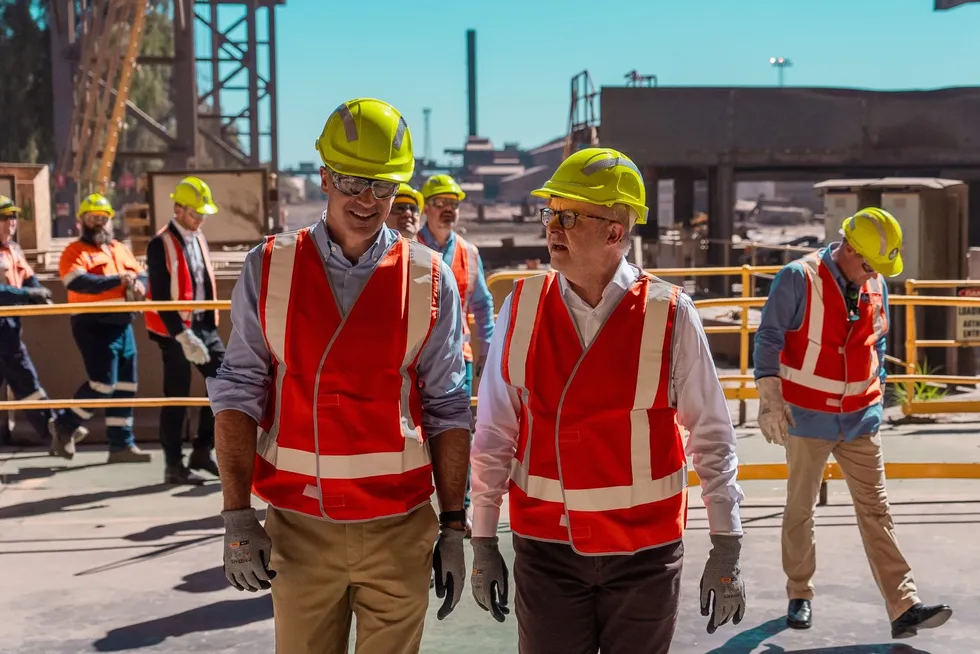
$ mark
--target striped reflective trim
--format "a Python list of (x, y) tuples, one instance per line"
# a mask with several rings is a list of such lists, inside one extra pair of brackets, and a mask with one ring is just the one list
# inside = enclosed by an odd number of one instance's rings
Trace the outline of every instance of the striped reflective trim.
[[(815, 390), (844, 397), (864, 394), (878, 379), (877, 375), (858, 382), (847, 382), (829, 379), (805, 371), (794, 369), (784, 364), (780, 364), (780, 377), (786, 380), (806, 387)], [(872, 366), (872, 371), (876, 370), (877, 366)]]
[(111, 395), (114, 389), (114, 385), (112, 385), (95, 381), (89, 380), (88, 383), (91, 389), (97, 393), (104, 395)]
[(427, 340), (438, 314), (438, 300), (440, 265), (438, 256), (419, 242), (402, 241), (394, 247), (407, 247), (408, 253), (403, 252), (402, 262), (406, 269), (408, 284), (407, 311), (407, 331), (406, 348), (400, 369), (402, 380), (400, 398), (401, 427), (404, 438), (422, 440), (421, 425), (416, 424), (411, 412), (411, 392), (413, 384), (409, 371), (415, 367), (421, 349)]
[(431, 462), (429, 448), (406, 438), (403, 451), (340, 456), (341, 455), (319, 455), (315, 453), (289, 448), (279, 448), (275, 464), (276, 470), (325, 479), (359, 479), (387, 475), (397, 475), (424, 467)]
[(358, 140), (358, 130), (353, 115), (346, 103), (339, 106), (334, 112), (340, 117), (345, 131), (345, 135), (348, 142), (352, 142)]
[(47, 395), (44, 389), (42, 388), (24, 397), (20, 398), (21, 401), (31, 401), (47, 399)]
[[(164, 244), (168, 273), (170, 273), (170, 299), (176, 301), (181, 299), (180, 289), (179, 261), (177, 248), (174, 235), (168, 231), (164, 232), (164, 236), (162, 240)], [(189, 322), (192, 316), (192, 311), (178, 311), (179, 315), (184, 322)]]
[(118, 381), (115, 385), (115, 390), (121, 392), (128, 392), (135, 393), (138, 389), (138, 384), (135, 382), (130, 382)]
[(73, 269), (66, 274), (63, 278), (63, 282), (67, 287), (73, 281), (85, 273), (87, 271), (80, 269)]
[(70, 410), (78, 416), (83, 419), (90, 419), (93, 417), (93, 413), (87, 410), (80, 408), (73, 408)]
[(404, 137), (407, 130), (407, 124), (403, 117), (400, 117), (396, 132), (392, 141), (392, 149), (396, 151), (401, 149)]
[(467, 281), (467, 288), (466, 297), (463, 298), (465, 313), (469, 313), (469, 307), (479, 275), (479, 256), (478, 249), (470, 243), (459, 240), (458, 246), (464, 247), (464, 256), (466, 257), (468, 274)]
[(105, 423), (107, 427), (133, 427), (133, 417), (106, 416)]
[(511, 386), (524, 390), (526, 382), (526, 363), (532, 334), (542, 297), (544, 286), (549, 275), (543, 274), (525, 278), (521, 282), (520, 293), (512, 295), (509, 335), (505, 346), (504, 361), (507, 371), (506, 378)]
[(640, 171), (632, 161), (621, 157), (613, 157), (594, 161), (581, 169), (582, 175), (589, 176), (597, 172), (618, 166), (623, 166), (631, 169), (640, 175)]

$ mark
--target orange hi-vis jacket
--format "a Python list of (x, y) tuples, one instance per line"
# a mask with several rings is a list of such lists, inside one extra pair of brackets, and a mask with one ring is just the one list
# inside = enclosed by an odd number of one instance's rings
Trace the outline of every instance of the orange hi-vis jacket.
[(780, 358), (780, 374), (785, 402), (810, 410), (833, 413), (847, 413), (861, 410), (881, 401), (880, 364), (875, 344), (888, 331), (888, 319), (883, 300), (883, 281), (880, 275), (868, 280), (860, 290), (857, 320), (849, 320), (847, 305), (839, 286), (818, 255), (808, 255), (800, 260), (807, 277), (806, 306), (803, 320), (799, 329), (787, 332)]
[(258, 307), (261, 326), (273, 361), (273, 379), (260, 429), (252, 492), (274, 507), (332, 521), (364, 521), (409, 513), (430, 501), (433, 490), (430, 450), (422, 426), (422, 411), (417, 361), (439, 315), (440, 257), (420, 243), (399, 238), (380, 261), (346, 318), (340, 314), (318, 249), (309, 228), (266, 238)]
[(511, 528), (515, 534), (538, 540), (569, 543), (576, 553), (592, 555), (628, 554), (681, 540), (686, 525), (687, 505), (687, 468), (683, 442), (669, 398), (672, 335), (679, 288), (644, 274), (632, 286), (599, 331), (591, 345), (585, 349), (563, 300), (557, 274), (552, 272), (517, 281), (512, 295), (511, 318), (502, 354), (502, 378), (520, 395), (520, 427), (509, 487)]
[(33, 268), (31, 267), (18, 243), (11, 241), (5, 244), (0, 244), (0, 269), (4, 274), (5, 283), (16, 288), (22, 288), (25, 281), (35, 275)]
[[(102, 247), (78, 239), (70, 243), (61, 254), (59, 265), (59, 274), (66, 286), (79, 275), (86, 273), (103, 276), (119, 275), (128, 272), (139, 276), (142, 271), (133, 253), (120, 241), (114, 240)], [(67, 299), (69, 303), (120, 301), (125, 300), (125, 285), (120, 285), (107, 291), (95, 294), (81, 293), (67, 290)]]
[[(158, 231), (157, 235), (163, 242), (167, 268), (170, 278), (170, 297), (161, 299), (176, 301), (193, 301), (195, 291), (191, 272), (186, 257), (184, 244), (179, 234), (175, 234), (168, 224)], [(199, 231), (194, 234), (200, 246), (206, 272), (210, 281), (212, 291), (216, 296), (217, 288), (208, 246), (203, 234)], [(144, 312), (144, 317), (148, 331), (169, 338), (170, 335), (162, 319), (157, 312)], [(180, 318), (187, 329), (191, 327), (193, 311), (179, 311)], [(216, 327), (219, 323), (219, 312), (214, 310), (214, 323)], [(148, 286), (146, 295), (148, 300), (153, 300)]]
[(479, 255), (477, 247), (465, 240), (456, 233), (456, 242), (450, 267), (456, 279), (462, 305), (462, 315), (463, 351), (464, 359), (469, 362), (473, 362), (473, 355), (471, 343), (471, 332), (469, 324), (470, 302), (474, 290), (477, 284), (477, 277), (479, 273), (478, 259)]

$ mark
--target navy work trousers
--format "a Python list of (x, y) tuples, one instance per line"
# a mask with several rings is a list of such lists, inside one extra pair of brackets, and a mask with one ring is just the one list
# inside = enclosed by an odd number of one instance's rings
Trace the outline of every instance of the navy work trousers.
[[(4, 331), (0, 335), (0, 379), (8, 385), (17, 400), (46, 400), (48, 396), (40, 384), (37, 373), (26, 347), (17, 333)], [(54, 413), (49, 409), (23, 411), (31, 425), (44, 442), (50, 441), (48, 422)]]

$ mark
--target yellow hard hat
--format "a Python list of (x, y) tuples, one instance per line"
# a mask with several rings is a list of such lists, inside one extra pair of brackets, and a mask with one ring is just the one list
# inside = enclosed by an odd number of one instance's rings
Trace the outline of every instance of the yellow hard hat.
[(21, 208), (15, 205), (12, 199), (4, 195), (0, 194), (0, 215), (4, 215), (17, 214), (22, 212)]
[(400, 183), (398, 190), (396, 194), (395, 203), (407, 201), (410, 201), (414, 203), (418, 206), (420, 213), (424, 208), (424, 198), (422, 193), (405, 183)]
[(465, 193), (453, 177), (447, 174), (438, 174), (431, 177), (426, 181), (421, 190), (422, 196), (427, 200), (435, 195), (453, 194), (461, 201), (465, 199)]
[(887, 277), (893, 277), (902, 273), (904, 266), (901, 252), (903, 236), (901, 226), (895, 217), (887, 211), (877, 207), (870, 207), (861, 210), (843, 221), (840, 232), (857, 253), (861, 255), (875, 271)]
[(325, 167), (337, 173), (391, 182), (409, 182), (414, 172), (415, 164), (411, 134), (406, 122), (400, 113), (388, 103), (372, 98), (357, 98), (340, 105), (328, 118), (321, 134), (314, 144)]
[(106, 214), (111, 219), (114, 215), (114, 211), (108, 199), (104, 196), (98, 193), (94, 193), (86, 197), (81, 203), (76, 217), (80, 218), (86, 214), (91, 213), (97, 213)]
[(213, 200), (213, 196), (209, 185), (200, 178), (194, 176), (190, 176), (182, 179), (177, 185), (174, 192), (170, 194), (170, 198), (177, 204), (187, 207), (202, 215), (215, 215), (219, 210)]
[(587, 148), (574, 153), (562, 162), (544, 187), (530, 192), (533, 196), (545, 198), (556, 197), (610, 207), (616, 204), (623, 204), (635, 210), (638, 216), (636, 224), (646, 224), (648, 209), (645, 204), (645, 188), (641, 173), (635, 164), (624, 153), (608, 148)]

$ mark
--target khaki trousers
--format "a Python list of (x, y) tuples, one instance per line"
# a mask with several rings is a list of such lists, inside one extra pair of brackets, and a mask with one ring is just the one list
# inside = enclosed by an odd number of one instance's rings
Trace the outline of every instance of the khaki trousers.
[(418, 654), (429, 597), (429, 584), (433, 549), (438, 530), (438, 521), (431, 505), (427, 504), (408, 515), (360, 523), (333, 523), (269, 507), (265, 526), (272, 542), (271, 568), (278, 573), (271, 587), (274, 609), (276, 654), (347, 654), (352, 615), (356, 616), (355, 653), (360, 654)]
[(816, 549), (813, 515), (826, 462), (832, 452), (845, 477), (853, 503), (860, 533), (873, 576), (886, 603), (889, 619), (893, 621), (919, 601), (912, 573), (899, 548), (885, 488), (885, 476), (880, 433), (860, 437), (849, 443), (807, 437), (789, 436), (786, 447), (788, 470), (787, 500), (782, 525), (782, 561), (787, 580), (787, 592), (790, 599), (812, 599), (814, 595), (813, 577), (816, 567)]

